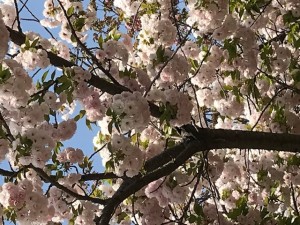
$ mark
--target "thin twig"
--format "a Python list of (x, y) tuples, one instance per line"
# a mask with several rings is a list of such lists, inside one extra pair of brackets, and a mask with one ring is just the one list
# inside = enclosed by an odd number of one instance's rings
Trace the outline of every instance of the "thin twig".
[(20, 11), (19, 12), (18, 7), (17, 0), (14, 0), (14, 2), (16, 13), (16, 17), (12, 25), (12, 29), (13, 28), (15, 23), (17, 22), (17, 25), (19, 32), (22, 32), (21, 24), (19, 15)]
[(105, 144), (100, 148), (93, 153), (91, 155), (88, 159), (89, 160), (95, 155), (98, 153), (107, 146), (107, 143)]
[(251, 131), (253, 131), (259, 122), (265, 112), (274, 100), (282, 91), (286, 89), (287, 88), (283, 88), (279, 90), (279, 91), (274, 94), (274, 95), (266, 105), (264, 108), (261, 112), (258, 119), (257, 119), (256, 123), (252, 126)]
[(185, 206), (183, 210), (182, 216), (181, 216), (179, 220), (179, 224), (182, 224), (183, 223), (183, 219), (184, 219), (186, 215), (191, 203), (192, 203), (194, 196), (200, 182), (201, 177), (203, 170), (203, 165), (205, 164), (201, 163), (202, 164), (198, 167), (197, 176), (196, 182), (193, 189), (191, 193), (191, 195), (189, 199), (187, 204)]

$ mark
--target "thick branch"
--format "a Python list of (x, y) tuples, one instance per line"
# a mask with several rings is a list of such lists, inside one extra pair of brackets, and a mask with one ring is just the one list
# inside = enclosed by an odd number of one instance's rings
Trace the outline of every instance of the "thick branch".
[[(204, 142), (207, 150), (228, 148), (251, 149), (259, 149), (279, 151), (300, 153), (300, 137), (299, 135), (284, 133), (271, 133), (251, 131), (231, 130), (216, 129), (198, 128), (197, 129), (191, 125), (184, 125), (182, 128), (188, 133), (192, 135), (194, 139), (200, 140), (203, 145)], [(168, 149), (162, 153), (148, 160), (145, 164), (145, 171), (152, 171), (162, 165), (172, 160), (178, 156), (182, 150), (182, 147), (179, 145), (172, 148)]]
[[(295, 134), (281, 133), (258, 132), (250, 131), (230, 130), (216, 129), (212, 129), (198, 128), (196, 133), (192, 134), (198, 139), (202, 141), (205, 141), (208, 148), (208, 150), (213, 149), (231, 148), (246, 149), (259, 149), (280, 151), (289, 152), (293, 152), (297, 153), (300, 152), (300, 136)], [(186, 125), (182, 127), (188, 131), (196, 128), (191, 125)]]
[[(92, 78), (87, 82), (90, 84), (99, 89), (112, 95), (119, 94), (123, 92), (124, 91), (131, 91), (125, 87), (111, 83), (104, 79), (94, 75), (92, 75)], [(66, 67), (70, 67), (75, 66), (75, 64), (63, 58), (62, 58), (51, 52), (47, 51), (48, 57), (50, 61), (50, 62), (53, 66), (61, 68)], [(21, 45), (25, 43), (26, 36), (24, 34), (14, 30), (8, 27), (6, 27), (7, 29), (10, 33), (10, 38), (12, 42), (18, 45)]]
[(107, 179), (111, 179), (122, 178), (113, 173), (92, 173), (90, 174), (83, 174), (81, 177), (80, 181), (85, 181), (98, 180)]
[(139, 175), (127, 180), (121, 185), (119, 189), (111, 199), (109, 199), (107, 205), (104, 207), (102, 216), (96, 221), (98, 225), (108, 224), (117, 206), (124, 200), (151, 182), (168, 175), (174, 171), (180, 166), (184, 164), (188, 159), (198, 152), (216, 149), (230, 148), (247, 149), (259, 149), (292, 152), (300, 152), (300, 136), (292, 134), (283, 134), (259, 132), (234, 130), (196, 128), (191, 125), (185, 125), (182, 128), (192, 135), (191, 139), (185, 142), (168, 149), (159, 155), (152, 158), (145, 163), (146, 176)]
[[(110, 219), (116, 208), (120, 203), (134, 193), (138, 191), (146, 185), (153, 181), (154, 181), (160, 178), (168, 175), (174, 171), (193, 155), (199, 149), (196, 147), (202, 144), (198, 141), (194, 140), (186, 144), (187, 143), (182, 143), (175, 147), (170, 149), (171, 151), (175, 148), (181, 148), (181, 153), (177, 155), (178, 156), (165, 165), (161, 164), (161, 166), (154, 171), (147, 174), (143, 176), (139, 175), (125, 181), (121, 185), (118, 190), (105, 206), (102, 212), (102, 215), (96, 222), (97, 225), (105, 225), (109, 224)], [(205, 150), (204, 146), (201, 150)]]
[(0, 175), (8, 177), (13, 177), (17, 176), (18, 172), (16, 172), (5, 170), (0, 168)]

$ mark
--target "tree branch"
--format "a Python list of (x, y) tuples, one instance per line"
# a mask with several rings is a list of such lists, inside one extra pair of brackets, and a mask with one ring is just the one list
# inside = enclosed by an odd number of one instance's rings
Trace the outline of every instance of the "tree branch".
[(106, 204), (106, 200), (95, 198), (88, 196), (81, 195), (75, 192), (60, 184), (55, 180), (47, 174), (41, 169), (33, 166), (33, 165), (29, 164), (28, 168), (32, 168), (35, 172), (36, 171), (39, 176), (43, 179), (49, 182), (53, 185), (60, 189), (71, 196), (79, 200), (84, 200), (103, 205)]
[(0, 175), (8, 177), (13, 177), (17, 176), (18, 172), (16, 172), (5, 170), (0, 168)]
[[(111, 83), (104, 79), (94, 75), (92, 75), (91, 79), (87, 82), (91, 85), (101, 90), (102, 91), (112, 95), (119, 94), (123, 92), (123, 91), (127, 91), (131, 92), (129, 89), (123, 86)], [(47, 51), (48, 57), (52, 65), (59, 68), (76, 66), (77, 65), (73, 63), (60, 57), (53, 53)], [(6, 27), (10, 34), (11, 41), (20, 46), (24, 43), (26, 38), (25, 34), (19, 32), (11, 29), (12, 28)], [(155, 117), (159, 117), (161, 114), (160, 110), (159, 112), (159, 107), (154, 104), (150, 102), (149, 103), (151, 114), (151, 115)]]
[[(143, 176), (140, 174), (134, 177), (123, 182), (117, 191), (112, 198), (108, 200), (107, 204), (103, 209), (101, 217), (96, 219), (96, 225), (105, 225), (109, 224), (109, 222), (116, 208), (120, 203), (131, 195), (139, 190), (149, 183), (158, 179), (162, 177), (166, 176), (174, 171), (180, 166), (186, 162), (193, 154), (197, 152), (199, 144), (199, 140), (194, 140), (188, 143), (182, 143), (175, 147), (181, 146), (181, 153), (177, 155), (177, 157), (168, 163), (164, 165), (163, 164), (158, 168), (152, 172), (147, 173)], [(204, 145), (202, 149), (204, 151)]]
[(112, 198), (108, 200), (107, 205), (104, 207), (102, 216), (96, 220), (96, 225), (103, 225), (108, 224), (117, 206), (124, 200), (151, 182), (168, 175), (174, 171), (180, 166), (184, 164), (188, 159), (198, 152), (216, 149), (230, 148), (247, 149), (259, 149), (280, 151), (289, 152), (300, 152), (300, 136), (298, 135), (284, 133), (284, 134), (260, 132), (235, 130), (196, 128), (191, 125), (184, 125), (182, 128), (192, 135), (191, 139), (175, 146), (150, 159), (146, 162), (144, 167), (146, 174), (143, 176), (140, 174), (123, 182), (119, 189)]
[(81, 175), (81, 177), (80, 181), (85, 181), (98, 180), (107, 179), (111, 179), (122, 178), (113, 173), (92, 173), (90, 174), (85, 174)]

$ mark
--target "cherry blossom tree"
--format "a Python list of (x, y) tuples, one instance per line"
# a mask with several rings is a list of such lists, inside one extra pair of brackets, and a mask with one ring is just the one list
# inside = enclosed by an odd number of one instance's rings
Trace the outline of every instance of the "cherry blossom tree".
[[(263, 225), (300, 224), (300, 4), (299, 0), (91, 0), (44, 0), (43, 18), (36, 16), (36, 10), (28, 6), (30, 0), (4, 0), (0, 5), (0, 159), (9, 163), (10, 169), (0, 168), (0, 174), (6, 178), (0, 189), (0, 214), (3, 223), (10, 221), (22, 225), (33, 224), (52, 225), (66, 222), (76, 225), (101, 225), (116, 224), (159, 225), (163, 224), (228, 225), (232, 224)], [(93, 141), (94, 153), (89, 156), (86, 150), (67, 146), (65, 142), (73, 137), (81, 120), (99, 130)], [(101, 158), (104, 169), (101, 173), (93, 160), (97, 157)], [(35, 24), (25, 31), (24, 23)], [(81, 108), (75, 111), (75, 105)]]

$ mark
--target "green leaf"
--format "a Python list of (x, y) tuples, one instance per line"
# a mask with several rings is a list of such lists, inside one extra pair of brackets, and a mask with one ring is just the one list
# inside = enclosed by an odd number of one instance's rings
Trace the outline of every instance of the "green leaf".
[(227, 189), (224, 189), (221, 194), (221, 199), (224, 200), (226, 200), (229, 196), (230, 198), (231, 192), (231, 191)]
[(58, 162), (57, 158), (57, 154), (55, 153), (53, 154), (52, 155), (52, 161), (53, 163), (57, 163)]
[(59, 85), (54, 86), (54, 89), (57, 94), (59, 94), (65, 91), (66, 90), (68, 90), (71, 85), (71, 83), (69, 82), (64, 82), (66, 83), (62, 83)]
[(75, 224), (75, 220), (72, 218), (71, 218), (68, 223), (68, 225), (74, 225)]
[(300, 69), (295, 69), (291, 71), (291, 75), (295, 83), (296, 83), (300, 82)]
[(233, 62), (231, 61), (238, 56), (237, 51), (237, 43), (238, 43), (237, 39), (226, 39), (224, 42), (224, 49), (226, 49), (228, 51), (229, 55), (229, 62)]
[(199, 64), (197, 60), (192, 60), (194, 59), (189, 58), (189, 61), (191, 65), (193, 70), (196, 71), (197, 71), (198, 67), (199, 69)]
[(263, 169), (260, 169), (257, 174), (257, 180), (260, 182), (264, 180), (268, 175), (268, 171)]
[(68, 81), (69, 81), (68, 73), (66, 73), (66, 75), (61, 76), (57, 79), (58, 81), (58, 82), (62, 83)]
[(150, 37), (152, 38), (149, 38), (149, 42), (150, 44), (154, 44), (155, 42), (154, 43), (154, 38)]
[(68, 7), (67, 14), (69, 17), (73, 15), (74, 13), (74, 6), (71, 6), (69, 9)]
[(111, 135), (112, 133), (113, 121), (110, 121), (108, 125), (108, 130)]
[(67, 102), (70, 104), (72, 104), (73, 100), (73, 96), (72, 93), (74, 89), (72, 86), (71, 88), (67, 94)]
[(25, 49), (28, 50), (29, 49), (31, 45), (30, 46), (30, 41), (28, 37), (26, 35), (25, 42)]
[(114, 114), (112, 109), (110, 108), (108, 108), (106, 112), (106, 115), (109, 116), (113, 116)]
[(115, 167), (113, 161), (109, 160), (111, 161), (107, 161), (105, 165), (106, 170), (109, 171), (114, 170)]
[(81, 31), (81, 30), (85, 24), (85, 18), (81, 18), (83, 17), (76, 19), (73, 24), (74, 29), (77, 31)]
[(50, 116), (48, 115), (44, 115), (44, 117), (45, 121), (49, 122), (50, 120)]
[(6, 134), (7, 135), (5, 131), (3, 129), (1, 125), (0, 128), (0, 138), (2, 139), (6, 138)]
[(119, 33), (117, 32), (113, 34), (113, 39), (117, 41), (121, 38), (121, 33)]
[(137, 77), (136, 72), (131, 69), (133, 68), (125, 68), (125, 69), (124, 71), (120, 71), (119, 74), (120, 77), (122, 78), (126, 77), (134, 79), (138, 78)]
[(147, 149), (147, 148), (149, 145), (149, 140), (144, 141), (142, 142), (141, 140), (140, 145), (141, 146), (145, 149)]
[(55, 147), (54, 150), (55, 153), (58, 154), (60, 150), (60, 148), (64, 146), (62, 142), (57, 142)]
[(300, 48), (300, 38), (296, 39), (296, 37), (294, 37), (293, 40), (293, 44), (296, 49), (299, 48)]
[(232, 93), (233, 91), (233, 93), (236, 97), (237, 102), (241, 103), (239, 102), (241, 102), (240, 96), (240, 92), (238, 87), (237, 86), (233, 86)]
[[(59, 83), (54, 85), (54, 91), (58, 94), (63, 93), (61, 92), (67, 91), (71, 92), (73, 91), (72, 82), (67, 76), (68, 75), (64, 75), (62, 76), (57, 79), (58, 82)], [(51, 82), (50, 80), (49, 82)]]
[(118, 223), (119, 223), (127, 217), (129, 216), (124, 212), (121, 212), (118, 216), (117, 224)]
[(241, 197), (237, 200), (236, 205), (237, 207), (229, 211), (227, 215), (230, 219), (236, 220), (238, 216), (242, 215), (246, 215), (248, 211), (247, 203), (247, 199), (244, 195), (243, 197)]
[(74, 119), (76, 122), (80, 119), (84, 117), (86, 113), (86, 111), (85, 110), (81, 110), (79, 113)]
[(55, 69), (51, 74), (51, 79), (52, 81), (55, 77)]
[(267, 68), (269, 72), (270, 71), (272, 70), (271, 67), (271, 60), (273, 52), (272, 45), (268, 44), (265, 44), (262, 48), (260, 54), (260, 56), (263, 62), (263, 66), (264, 64)]
[(164, 123), (162, 122), (166, 121), (168, 125), (168, 123), (169, 123), (171, 119), (175, 119), (177, 114), (177, 111), (178, 109), (176, 105), (171, 105), (168, 101), (165, 105), (161, 105), (159, 110), (161, 111), (159, 112), (163, 112), (161, 116), (160, 117), (160, 123)]
[(188, 219), (189, 223), (192, 223), (193, 224), (197, 221), (198, 217), (197, 216), (192, 214)]
[(86, 125), (90, 131), (91, 129), (92, 131), (91, 122), (91, 121), (87, 119), (86, 120)]
[(63, 172), (59, 170), (59, 171), (56, 172), (56, 179), (62, 178), (63, 176)]
[(285, 24), (291, 24), (291, 23), (296, 21), (296, 18), (294, 17), (293, 16), (291, 12), (292, 11), (288, 11), (287, 13), (283, 15), (283, 20)]
[(245, 81), (247, 82), (246, 83), (248, 86), (248, 94), (252, 96), (256, 101), (257, 103), (258, 99), (261, 99), (261, 95), (260, 92), (255, 83), (255, 80), (253, 79), (249, 79)]
[(196, 201), (195, 200), (194, 208), (193, 208), (195, 212), (198, 216), (203, 216), (203, 209), (201, 205)]
[(98, 42), (99, 47), (102, 49), (103, 47), (103, 43), (104, 41), (102, 35), (99, 35)]
[(49, 69), (48, 71), (44, 72), (41, 79), (42, 81), (43, 82), (44, 82), (49, 72)]
[(298, 216), (294, 218), (293, 217), (292, 224), (295, 225), (299, 225), (300, 223), (300, 217)]
[(296, 155), (293, 155), (289, 157), (287, 161), (287, 165), (290, 166), (300, 166), (300, 157)]
[(167, 57), (163, 54), (165, 54), (165, 50), (161, 44), (156, 51), (156, 55), (157, 61), (158, 63), (162, 63), (166, 61), (167, 59)]
[(72, 42), (77, 42), (77, 41), (76, 37), (72, 34), (70, 39), (71, 39)]
[(39, 40), (39, 37), (35, 38), (33, 42), (31, 44), (31, 48), (35, 48)]
[(11, 73), (10, 73), (9, 69), (4, 69), (3, 71), (2, 66), (1, 64), (0, 71), (0, 84), (2, 84), (6, 82), (11, 76)]
[(230, 75), (233, 80), (240, 80), (240, 71), (238, 70), (233, 70), (235, 71), (230, 71)]
[(131, 141), (134, 145), (135, 144), (138, 142), (139, 138), (139, 133), (135, 133), (135, 134), (131, 136)]

